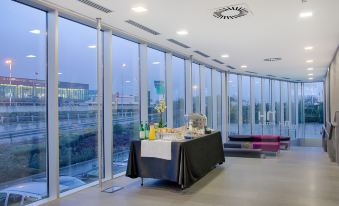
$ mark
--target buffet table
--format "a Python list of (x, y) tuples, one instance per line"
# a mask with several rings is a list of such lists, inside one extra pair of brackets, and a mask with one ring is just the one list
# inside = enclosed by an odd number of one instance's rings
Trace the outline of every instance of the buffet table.
[(171, 156), (170, 160), (160, 158), (148, 157), (141, 157), (141, 141), (135, 141), (131, 142), (129, 157), (126, 175), (131, 178), (135, 178), (139, 177), (144, 178), (152, 178), (172, 181), (178, 183), (183, 189), (191, 185), (212, 170), (217, 164), (221, 164), (225, 162), (221, 133), (219, 131), (214, 133), (205, 135), (191, 140), (175, 141), (171, 141)]

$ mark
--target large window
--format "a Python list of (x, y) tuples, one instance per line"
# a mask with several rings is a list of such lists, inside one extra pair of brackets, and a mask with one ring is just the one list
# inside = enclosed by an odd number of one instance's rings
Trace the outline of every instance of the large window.
[(272, 121), (273, 127), (273, 134), (280, 135), (280, 131), (281, 115), (281, 101), (280, 92), (280, 81), (274, 80), (273, 79), (272, 88), (272, 102), (274, 109), (273, 111), (274, 117)]
[(273, 134), (273, 126), (270, 118), (273, 118), (271, 113), (272, 111), (271, 99), (272, 91), (271, 84), (271, 80), (267, 79), (263, 79), (262, 84), (263, 82), (263, 95), (262, 93), (263, 99), (263, 111), (262, 115), (264, 115), (264, 117), (259, 117), (260, 121), (263, 125), (263, 134)]
[(251, 91), (250, 86), (251, 86), (250, 81), (250, 77), (248, 76), (242, 76), (242, 123), (241, 134), (251, 134), (251, 106), (250, 95)]
[(9, 205), (19, 205), (22, 199), (29, 199), (33, 202), (47, 197), (48, 180), (46, 175), (47, 167), (47, 153), (46, 92), (46, 36), (46, 13), (42, 11), (8, 0), (2, 0), (0, 8), (0, 21), (1, 25), (0, 40), (0, 205), (5, 205), (4, 201), (7, 195), (9, 203), (14, 203)]
[(214, 70), (213, 73), (214, 76), (213, 81), (216, 81), (212, 83), (216, 84), (215, 85), (215, 91), (213, 91), (213, 93), (216, 97), (215, 100), (216, 98), (217, 114), (216, 112), (217, 118), (216, 117), (217, 123), (217, 130), (221, 131), (222, 127), (222, 96), (221, 77), (221, 72)]
[(281, 82), (281, 98), (282, 110), (282, 120), (280, 125), (281, 127), (281, 135), (288, 136), (290, 124), (289, 113), (289, 96), (290, 98), (288, 91), (288, 83), (286, 82)]
[(113, 37), (112, 42), (113, 48), (112, 48), (113, 84), (112, 93), (113, 100), (112, 104), (113, 108), (113, 153), (113, 174), (124, 172), (126, 169), (129, 152), (130, 141), (139, 138), (140, 113), (139, 94), (139, 44), (114, 36)]
[(185, 124), (185, 64), (183, 59), (177, 57), (173, 57), (172, 62), (173, 69), (172, 72), (173, 82), (172, 86), (173, 94), (173, 125), (175, 128), (181, 126)]
[(297, 118), (296, 109), (296, 84), (294, 83), (290, 83), (290, 121), (291, 125), (289, 129), (289, 136), (293, 138), (296, 138), (296, 116)]
[(212, 70), (208, 68), (205, 68), (204, 72), (205, 78), (205, 112), (207, 119), (208, 127), (212, 128), (213, 124), (213, 106), (212, 89)]
[(323, 112), (324, 93), (323, 82), (318, 82), (314, 83), (304, 83), (304, 111), (305, 117), (304, 115), (305, 128), (304, 126), (305, 134), (305, 138), (315, 138), (320, 137), (320, 134), (321, 128), (324, 122), (324, 110)]
[[(165, 53), (151, 48), (148, 48), (148, 102), (149, 106), (148, 107), (148, 119), (150, 123), (159, 123), (161, 119), (161, 117), (159, 113), (155, 110), (155, 106), (159, 103), (160, 100), (165, 100), (166, 95), (165, 86)], [(162, 120), (165, 125), (166, 119), (166, 112), (164, 112), (162, 116)]]
[(97, 97), (97, 55), (96, 51), (97, 33), (95, 29), (80, 24), (60, 17), (59, 20), (59, 117), (60, 153), (60, 182), (64, 182), (69, 186), (64, 189), (61, 186), (61, 191), (72, 189), (94, 181), (98, 179), (97, 142)]
[(255, 116), (254, 123), (253, 134), (262, 134), (263, 125), (261, 120), (260, 122), (260, 117), (265, 114), (263, 114), (262, 101), (261, 82), (261, 78), (253, 77), (252, 78), (253, 83), (254, 101), (254, 118)]
[(198, 64), (193, 63), (192, 66), (192, 91), (193, 113), (200, 113), (200, 68)]
[(238, 92), (238, 75), (234, 74), (229, 74), (228, 77), (228, 96), (229, 106), (228, 110), (229, 118), (229, 134), (238, 134), (239, 113)]

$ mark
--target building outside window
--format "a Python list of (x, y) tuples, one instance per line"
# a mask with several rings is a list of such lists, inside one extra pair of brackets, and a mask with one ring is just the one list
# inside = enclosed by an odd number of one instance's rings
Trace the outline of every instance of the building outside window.
[(200, 67), (198, 64), (194, 63), (192, 65), (192, 93), (193, 113), (200, 113)]
[(238, 96), (239, 98), (238, 89), (238, 75), (234, 74), (229, 74), (228, 77), (228, 99), (229, 105), (228, 103), (229, 109), (228, 107), (229, 121), (229, 134), (238, 134), (239, 120), (239, 109)]
[(112, 63), (113, 67), (112, 71), (113, 77), (112, 81), (113, 83), (112, 93), (113, 101), (112, 103), (113, 111), (113, 174), (117, 174), (126, 171), (127, 163), (129, 152), (130, 142), (133, 140), (139, 139), (140, 113), (139, 82), (139, 46), (138, 44), (116, 36), (112, 36)]
[(212, 87), (212, 70), (208, 68), (205, 68), (204, 72), (205, 76), (205, 114), (207, 118), (207, 123), (208, 127), (212, 128), (213, 126), (213, 106)]
[[(160, 114), (156, 112), (155, 107), (158, 103), (159, 105), (160, 100), (166, 100), (165, 79), (165, 53), (151, 48), (148, 48), (148, 101), (148, 119), (149, 123), (159, 123), (160, 121)], [(162, 118), (164, 125), (166, 122), (166, 112), (164, 112)]]
[(250, 100), (251, 92), (251, 88), (250, 90), (251, 82), (250, 84), (251, 81), (249, 76), (242, 76), (242, 123), (241, 134), (251, 134), (251, 98)]
[(172, 61), (173, 70), (172, 68), (173, 75), (172, 73), (173, 79), (172, 89), (173, 91), (173, 126), (176, 128), (181, 126), (185, 124), (185, 64), (184, 59), (183, 59), (173, 56)]
[[(59, 148), (60, 181), (68, 181), (70, 186), (60, 191), (63, 192), (92, 182), (98, 180), (98, 168), (97, 151), (98, 147), (97, 136), (97, 97), (97, 52), (96, 48), (97, 37), (97, 33), (96, 29), (59, 17), (59, 90), (62, 89), (64, 93), (59, 94), (59, 132), (60, 144)], [(83, 92), (88, 94), (81, 98), (77, 98), (80, 90), (87, 90)], [(81, 38), (78, 37), (81, 33)]]
[(323, 82), (317, 82), (315, 83), (304, 83), (304, 118), (304, 127), (305, 135), (304, 133), (305, 138), (318, 138), (321, 130), (321, 128), (324, 123), (324, 93)]
[(4, 205), (7, 197), (9, 205), (28, 204), (39, 200), (48, 197), (47, 158), (47, 120), (46, 93), (47, 35), (46, 12), (9, 0), (2, 0), (0, 10), (0, 21), (1, 25), (0, 40), (0, 156), (0, 205)]

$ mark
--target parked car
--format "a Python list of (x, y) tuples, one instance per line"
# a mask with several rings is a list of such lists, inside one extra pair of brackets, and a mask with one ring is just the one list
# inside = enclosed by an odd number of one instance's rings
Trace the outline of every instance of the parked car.
[[(30, 182), (24, 183), (13, 186), (0, 191), (0, 206), (22, 206), (27, 205), (47, 197), (47, 178), (41, 178)], [(80, 186), (84, 185), (85, 183), (77, 178), (68, 176), (62, 176), (59, 178), (60, 186), (60, 192), (62, 192), (73, 189)]]

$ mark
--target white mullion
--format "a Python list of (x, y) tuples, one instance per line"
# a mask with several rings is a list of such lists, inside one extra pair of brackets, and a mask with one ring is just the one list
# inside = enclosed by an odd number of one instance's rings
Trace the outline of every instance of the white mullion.
[(59, 137), (58, 102), (58, 11), (51, 11), (47, 13), (48, 29), (48, 34), (47, 38), (48, 46), (48, 58), (47, 81), (47, 98), (48, 138), (48, 184), (49, 198), (52, 200), (59, 198), (59, 192), (60, 194), (59, 185)]
[(238, 121), (238, 133), (241, 134), (242, 132), (242, 125), (243, 121), (242, 112), (242, 76), (240, 75), (238, 75), (238, 107), (239, 105), (238, 114), (239, 112)]
[(113, 153), (113, 123), (112, 96), (113, 91), (112, 86), (113, 82), (112, 65), (112, 30), (104, 31), (103, 39), (104, 37), (103, 60), (104, 60), (103, 65), (104, 69), (103, 70), (103, 115), (104, 118), (103, 121), (104, 125), (103, 129), (104, 135), (104, 150), (105, 180), (112, 179), (113, 169), (113, 157), (112, 159)]
[(250, 126), (251, 133), (252, 135), (255, 129), (255, 91), (256, 93), (255, 88), (255, 80), (254, 78), (256, 77), (250, 77), (250, 114), (251, 112), (250, 119), (250, 123), (251, 121)]
[(192, 113), (192, 106), (193, 108), (192, 101), (192, 60), (190, 59), (186, 59), (188, 60), (185, 60), (185, 81), (186, 99), (186, 114), (188, 114), (188, 115)]
[(141, 121), (145, 122), (148, 121), (148, 74), (147, 55), (147, 45), (145, 44), (140, 44), (139, 47), (139, 59), (140, 83), (140, 107), (141, 117)]
[(221, 93), (222, 91), (221, 97), (222, 113), (221, 111), (222, 123), (222, 136), (224, 141), (226, 141), (227, 133), (227, 98), (227, 88), (226, 73), (222, 72), (221, 75)]
[(213, 104), (212, 110), (213, 112), (212, 119), (213, 117), (212, 126), (214, 130), (217, 130), (217, 97), (216, 92), (217, 88), (216, 88), (218, 84), (217, 83), (216, 78), (217, 72), (216, 70), (212, 70), (212, 106)]
[(172, 58), (172, 54), (170, 53), (166, 53), (165, 56), (165, 63), (166, 81), (166, 97), (167, 111), (166, 109), (167, 115), (167, 127), (173, 128), (173, 74), (172, 70), (173, 72)]

